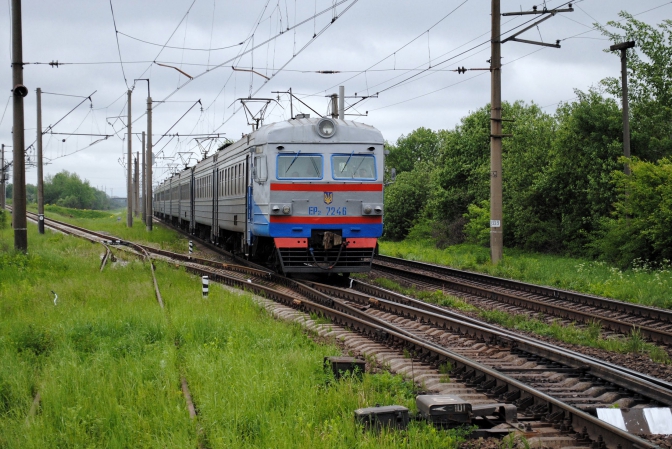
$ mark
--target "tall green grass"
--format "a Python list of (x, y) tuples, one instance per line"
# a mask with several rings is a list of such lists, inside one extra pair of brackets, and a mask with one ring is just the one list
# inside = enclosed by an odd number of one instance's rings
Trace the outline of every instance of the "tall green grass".
[[(184, 253), (188, 252), (188, 238), (162, 225), (154, 223), (152, 232), (146, 231), (146, 227), (140, 217), (134, 217), (132, 228), (126, 227), (126, 209), (119, 209), (108, 211), (82, 210), (49, 205), (45, 209), (45, 217), (72, 224), (95, 231), (108, 233), (118, 238), (144, 244), (171, 251)], [(32, 212), (36, 212), (36, 205), (31, 205), (27, 208)]]
[[(385, 373), (337, 381), (323, 371), (322, 357), (341, 353), (337, 346), (315, 344), (298, 325), (276, 321), (247, 294), (231, 292), (214, 284), (208, 299), (201, 298), (200, 279), (168, 264), (157, 263), (158, 280), (167, 308), (163, 312), (154, 298), (148, 266), (133, 258), (98, 271), (102, 247), (73, 237), (52, 233), (38, 236), (34, 225), (29, 224), (28, 255), (12, 251), (13, 234), (8, 228), (0, 233), (0, 448), (87, 447), (194, 447), (204, 439), (208, 447), (363, 448), (386, 447), (456, 447), (463, 434), (459, 431), (442, 431), (414, 421), (406, 431), (367, 432), (355, 425), (353, 415), (355, 408), (384, 404), (402, 404), (414, 409), (414, 386), (401, 378)], [(189, 417), (180, 387), (180, 375), (187, 377), (198, 411), (203, 437)], [(33, 416), (28, 416), (35, 393), (40, 392), (41, 404)]]
[(388, 242), (384, 241), (380, 243), (380, 254), (450, 266), (457, 268), (481, 272), (495, 276), (604, 296), (629, 302), (666, 308), (672, 308), (672, 267), (669, 261), (660, 266), (653, 267), (642, 261), (636, 261), (632, 269), (624, 271), (601, 262), (559, 256), (525, 252), (513, 249), (504, 249), (504, 259), (497, 265), (490, 264), (489, 249), (475, 245), (455, 245), (439, 250), (431, 241), (418, 241)]

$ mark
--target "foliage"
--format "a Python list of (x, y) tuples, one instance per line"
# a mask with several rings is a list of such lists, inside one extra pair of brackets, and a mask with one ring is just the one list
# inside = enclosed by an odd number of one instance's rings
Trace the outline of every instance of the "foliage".
[(9, 219), (9, 215), (7, 211), (5, 210), (0, 210), (0, 229), (5, 229), (8, 225)]
[(385, 189), (385, 199), (386, 211), (384, 232), (387, 239), (403, 239), (421, 215), (428, 196), (427, 185), (430, 177), (429, 166), (425, 164), (419, 164), (414, 170), (401, 173), (397, 176), (396, 181)]
[[(545, 113), (537, 105), (518, 102), (503, 104), (503, 133), (514, 136), (503, 141), (503, 229), (506, 246), (547, 253), (600, 256), (625, 267), (638, 258), (659, 263), (670, 258), (669, 218), (665, 166), (669, 162), (657, 162), (662, 158), (672, 159), (672, 20), (665, 20), (657, 26), (646, 25), (622, 11), (623, 21), (597, 27), (613, 41), (636, 40), (637, 48), (628, 51), (628, 73), (630, 89), (632, 153), (642, 163), (659, 164), (655, 174), (646, 175), (642, 165), (638, 176), (629, 182), (623, 178), (622, 120), (620, 79), (612, 78), (603, 79), (600, 90), (576, 91), (577, 99), (560, 105), (553, 115)], [(394, 163), (403, 175), (398, 184), (388, 188), (384, 237), (394, 239), (410, 238), (414, 240), (435, 239), (438, 247), (459, 243), (465, 238), (471, 243), (488, 244), (489, 220), (486, 202), (490, 195), (490, 107), (486, 106), (469, 114), (452, 130), (433, 131), (421, 128), (397, 140), (386, 163)], [(635, 196), (628, 204), (622, 195), (627, 187)], [(625, 205), (636, 210), (625, 213)]]
[(44, 198), (45, 204), (54, 204), (65, 207), (80, 209), (96, 209), (100, 210), (109, 209), (109, 199), (105, 193), (90, 186), (88, 180), (82, 181), (80, 177), (75, 173), (70, 173), (64, 170), (53, 176), (49, 175), (45, 178), (44, 185)]
[(468, 243), (476, 244), (485, 246), (489, 246), (490, 240), (490, 228), (489, 224), (490, 218), (490, 202), (487, 200), (482, 200), (480, 205), (472, 204), (468, 205), (468, 212), (464, 215), (467, 220), (467, 223), (464, 228), (464, 232)]
[(420, 162), (429, 162), (433, 161), (437, 158), (439, 151), (439, 136), (431, 130), (421, 127), (412, 132), (408, 135), (399, 137), (394, 145), (387, 145), (390, 154), (386, 157), (386, 165), (397, 170), (397, 174), (413, 170), (416, 165)]
[(631, 175), (627, 176), (620, 171), (614, 173), (615, 183), (620, 194), (616, 205), (616, 213), (611, 217), (604, 217), (601, 222), (601, 229), (595, 233), (595, 238), (590, 246), (594, 250), (594, 254), (622, 266), (627, 266), (637, 259), (665, 264), (672, 259), (672, 196), (672, 159), (665, 158), (655, 163), (647, 162), (633, 157), (630, 162)]

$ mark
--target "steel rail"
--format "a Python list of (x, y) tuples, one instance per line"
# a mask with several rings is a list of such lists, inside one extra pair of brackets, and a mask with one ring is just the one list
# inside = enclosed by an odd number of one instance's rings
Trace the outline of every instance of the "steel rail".
[(646, 397), (652, 401), (672, 406), (672, 384), (622, 367), (605, 362), (544, 342), (503, 330), (479, 321), (418, 300), (406, 297), (354, 280), (353, 286), (361, 287), (364, 294), (328, 285), (311, 282), (306, 283), (316, 289), (331, 296), (354, 302), (450, 331), (471, 337), (477, 340), (529, 353), (584, 372)]
[(539, 285), (472, 272), (429, 263), (409, 260), (387, 256), (376, 255), (373, 263), (377, 266), (376, 260), (412, 267), (416, 267), (429, 271), (444, 275), (456, 277), (475, 282), (483, 282), (487, 284), (556, 299), (561, 299), (584, 305), (602, 308), (609, 311), (623, 313), (643, 318), (647, 318), (661, 322), (672, 323), (672, 310), (641, 305), (599, 296)]
[[(630, 333), (633, 328), (637, 328), (645, 338), (668, 345), (672, 345), (672, 332), (657, 329), (625, 321), (585, 312), (535, 299), (528, 298), (517, 294), (501, 292), (492, 288), (482, 287), (458, 280), (438, 278), (405, 269), (392, 267), (376, 263), (375, 258), (373, 263), (376, 270), (393, 274), (404, 278), (418, 280), (439, 287), (448, 288), (457, 292), (478, 296), (486, 299), (499, 301), (519, 307), (563, 318), (586, 323), (600, 321), (607, 329), (624, 334)], [(619, 302), (619, 301), (605, 299), (610, 308), (613, 302), (633, 306), (633, 311), (637, 307), (641, 307), (642, 318), (644, 313), (649, 311), (666, 312), (665, 310)], [(455, 276), (439, 270), (430, 270), (425, 267), (429, 264), (413, 265), (401, 263), (405, 267), (413, 267), (447, 276)], [(483, 275), (484, 277), (478, 278), (478, 282), (488, 282), (492, 279), (503, 282), (517, 282)], [(480, 275), (468, 272), (461, 272), (466, 275), (461, 278), (467, 280), (467, 276), (474, 276), (473, 280)], [(587, 296), (594, 302), (600, 298)], [(540, 290), (547, 287), (531, 286)], [(564, 299), (560, 293), (555, 298)], [(549, 291), (560, 292), (565, 291), (549, 289)], [(577, 298), (582, 294), (572, 293)], [(647, 319), (655, 319), (647, 314)], [(430, 266), (437, 268), (444, 268), (435, 266)], [(591, 305), (598, 307), (595, 303)], [(495, 286), (502, 286), (500, 283)]]

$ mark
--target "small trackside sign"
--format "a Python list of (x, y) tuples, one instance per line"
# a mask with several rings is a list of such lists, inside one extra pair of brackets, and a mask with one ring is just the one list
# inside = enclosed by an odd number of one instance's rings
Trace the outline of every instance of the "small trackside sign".
[(490, 220), (490, 227), (492, 228), (501, 227), (501, 223), (500, 220)]

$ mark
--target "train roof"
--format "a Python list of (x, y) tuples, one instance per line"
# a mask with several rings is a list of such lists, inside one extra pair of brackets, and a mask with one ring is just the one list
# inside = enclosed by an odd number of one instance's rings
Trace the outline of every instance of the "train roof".
[(381, 132), (372, 126), (357, 122), (347, 120), (331, 119), (335, 124), (336, 128), (335, 134), (329, 138), (320, 137), (316, 129), (321, 118), (297, 118), (295, 119), (265, 125), (253, 133), (255, 144), (278, 143), (293, 143), (304, 144), (329, 143), (364, 143), (383, 144), (384, 140)]

